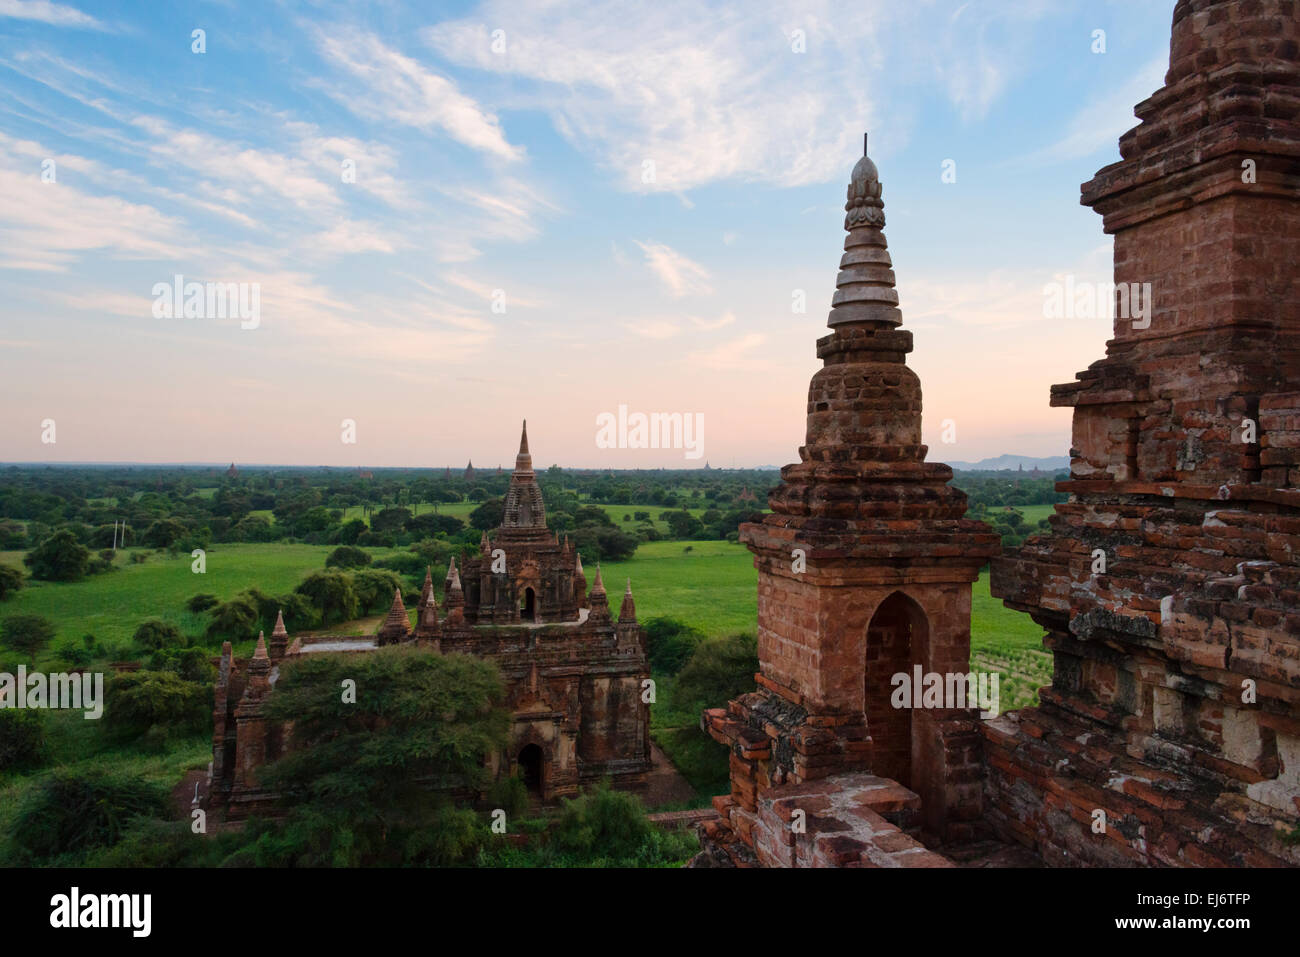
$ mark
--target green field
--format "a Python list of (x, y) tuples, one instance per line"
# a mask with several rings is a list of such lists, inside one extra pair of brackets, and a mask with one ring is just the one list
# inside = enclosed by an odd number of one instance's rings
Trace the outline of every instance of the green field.
[[(87, 633), (106, 643), (128, 643), (138, 624), (152, 617), (174, 622), (186, 633), (196, 633), (200, 620), (185, 609), (185, 602), (195, 594), (210, 593), (224, 601), (253, 586), (271, 595), (289, 593), (308, 573), (322, 569), (332, 546), (269, 544), (222, 544), (210, 546), (206, 554), (206, 572), (198, 575), (191, 570), (193, 560), (188, 553), (173, 557), (161, 552), (152, 553), (144, 563), (132, 564), (128, 556), (137, 549), (119, 550), (114, 571), (69, 584), (26, 580), (25, 587), (0, 607), (0, 616), (23, 614), (39, 615), (53, 622), (57, 630), (52, 650), (67, 642), (80, 642)], [(22, 552), (0, 552), (0, 562), (22, 568)], [(390, 549), (370, 549), (376, 558), (392, 554)]]
[[(605, 563), (601, 570), (612, 608), (616, 610), (629, 576), (631, 580), (639, 620), (662, 616), (677, 618), (711, 636), (739, 633), (754, 633), (757, 610), (757, 579), (750, 552), (741, 545), (720, 541), (661, 541), (642, 544), (630, 561)], [(589, 585), (594, 581), (595, 569), (589, 566), (585, 569)]]
[[(1019, 512), (1022, 516), (1026, 525), (1031, 528), (1036, 528), (1039, 521), (1049, 517), (1054, 514), (1055, 506), (1051, 505), (1024, 505), (1011, 507), (1015, 511)], [(990, 515), (994, 514), (1004, 509), (998, 508), (990, 508)]]

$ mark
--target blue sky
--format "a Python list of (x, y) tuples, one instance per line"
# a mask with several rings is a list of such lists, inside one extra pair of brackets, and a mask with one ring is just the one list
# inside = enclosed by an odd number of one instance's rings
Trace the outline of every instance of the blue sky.
[[(226, 461), (378, 466), (509, 463), (524, 415), (539, 466), (693, 466), (679, 450), (597, 449), (594, 417), (624, 404), (635, 410), (703, 414), (706, 458), (716, 467), (792, 462), (803, 437), (804, 402), (839, 263), (845, 185), (867, 129), (880, 175), (905, 327), (914, 330), (931, 459), (972, 460), (1002, 453), (1061, 455), (1069, 445), (1069, 410), (1048, 409), (1048, 390), (1102, 356), (1110, 321), (1043, 318), (1043, 285), (1067, 274), (1091, 282), (1110, 278), (1110, 243), (1094, 213), (1078, 205), (1078, 185), (1118, 157), (1117, 136), (1135, 124), (1132, 107), (1163, 83), (1173, 2), (645, 3), (68, 3), (0, 1), (0, 461)], [(193, 281), (258, 284), (260, 323), (154, 317), (152, 287), (178, 273)], [(340, 442), (341, 420), (355, 420), (357, 443)], [(956, 422), (956, 443), (940, 443), (942, 420)], [(43, 420), (57, 422), (57, 442), (41, 443)], [(791, 312), (796, 289), (806, 293), (807, 313)], [(1092, 52), (1096, 29), (1105, 30), (1105, 53)], [(194, 53), (193, 30), (204, 30), (205, 52)], [(957, 181), (940, 179), (949, 158)]]

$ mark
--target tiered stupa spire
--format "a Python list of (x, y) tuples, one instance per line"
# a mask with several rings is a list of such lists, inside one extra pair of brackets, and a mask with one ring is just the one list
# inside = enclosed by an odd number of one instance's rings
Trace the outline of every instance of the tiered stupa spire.
[(378, 631), (378, 644), (383, 645), (403, 641), (409, 636), (410, 630), (408, 615), (404, 605), (400, 588), (395, 588), (394, 597), (388, 615)]
[(269, 647), (271, 661), (278, 661), (285, 656), (289, 644), (287, 630), (284, 623), (282, 610), (278, 610)]
[[(960, 522), (967, 506), (965, 494), (947, 485), (953, 474), (947, 465), (925, 462), (927, 448), (921, 444), (921, 390), (918, 378), (906, 365), (905, 357), (913, 348), (911, 332), (898, 328), (902, 321), (892, 264), (883, 230), (885, 219), (881, 184), (876, 164), (864, 153), (853, 168), (847, 191), (844, 251), (827, 324), (833, 332), (816, 343), (824, 366), (810, 382), (806, 442), (800, 450), (800, 463), (782, 469), (783, 482), (769, 497), (774, 512), (798, 522), (827, 518), (873, 525), (877, 535), (861, 528), (843, 528), (858, 554), (866, 547), (895, 552), (902, 544), (896, 530), (882, 523), (909, 520)], [(978, 549), (991, 550), (993, 538), (986, 534)], [(983, 527), (970, 523), (962, 528), (973, 533)]]
[(522, 426), (520, 444), (515, 466), (505, 498), (503, 517), (499, 534), (503, 540), (510, 542), (523, 541), (550, 542), (551, 536), (547, 528), (542, 492), (537, 482), (529, 449), (525, 420)]
[(636, 620), (635, 604), (634, 603), (629, 577), (627, 580), (626, 589), (622, 599), (619, 617), (619, 622), (632, 622)]

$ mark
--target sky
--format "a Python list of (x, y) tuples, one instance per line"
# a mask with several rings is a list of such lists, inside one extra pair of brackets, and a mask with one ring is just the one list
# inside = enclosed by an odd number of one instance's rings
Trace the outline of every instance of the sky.
[[(1071, 410), (1048, 407), (1049, 385), (1068, 381), (1104, 354), (1109, 318), (1044, 318), (1045, 287), (1066, 280), (1102, 284), (1111, 278), (1111, 244), (1096, 213), (1079, 205), (1079, 185), (1118, 157), (1117, 136), (1136, 124), (1132, 108), (1164, 82), (1173, 0), (945, 0), (723, 3), (496, 0), (475, 3), (223, 2), (161, 4), (0, 0), (0, 462), (226, 462), (374, 467), (511, 466), (523, 417), (537, 467), (751, 467), (792, 463), (804, 438), (805, 403), (842, 253), (845, 187), (866, 133), (879, 171), (904, 326), (916, 337), (909, 364), (921, 377), (929, 460), (971, 461), (1000, 454), (1064, 456)], [(628, 414), (680, 413), (703, 425), (700, 450), (602, 447), (596, 422), (625, 406)], [(177, 275), (181, 283), (239, 291), (247, 310), (237, 315), (198, 295), (199, 315), (169, 314)]]

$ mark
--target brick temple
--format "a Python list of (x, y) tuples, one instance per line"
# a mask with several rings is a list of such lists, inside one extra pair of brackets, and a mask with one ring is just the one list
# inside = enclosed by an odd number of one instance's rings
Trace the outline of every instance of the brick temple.
[[(741, 529), (758, 569), (758, 689), (702, 716), (703, 728), (730, 749), (731, 793), (713, 799), (719, 817), (702, 825), (698, 866), (949, 866), (974, 860), (970, 848), (1011, 848), (1015, 860), (1057, 865), (1232, 866), (1300, 864), (1300, 745), (1300, 288), (1300, 22), (1294, 0), (1178, 0), (1165, 86), (1135, 109), (1141, 124), (1120, 139), (1121, 159), (1083, 186), (1083, 203), (1097, 210), (1114, 242), (1116, 287), (1151, 284), (1150, 316), (1136, 323), (1123, 302), (1105, 357), (1051, 395), (1052, 405), (1074, 407), (1071, 473), (1048, 533), (1003, 556), (987, 526), (965, 519), (965, 497), (947, 484), (951, 470), (924, 460), (919, 382), (905, 364), (912, 336), (901, 328), (876, 166), (864, 155), (851, 174), (840, 276), (808, 401), (806, 442), (770, 497), (771, 515)], [(938, 706), (896, 707), (890, 677), (919, 671), (951, 679), (970, 674), (970, 585), (991, 557), (993, 593), (1043, 627), (1055, 670), (1038, 706), (985, 719), (970, 701), (936, 695)]]
[(299, 743), (292, 740), (291, 730), (264, 720), (263, 713), (282, 666), (303, 655), (333, 652), (363, 653), (385, 645), (412, 643), (431, 652), (469, 654), (496, 662), (506, 688), (506, 705), (514, 717), (509, 748), (489, 761), (494, 775), (519, 773), (539, 801), (551, 802), (602, 778), (625, 790), (643, 788), (650, 765), (648, 709), (641, 696), (649, 670), (629, 580), (616, 618), (612, 615), (599, 567), (589, 592), (581, 558), (566, 538), (562, 543), (547, 527), (542, 495), (532, 465), (525, 424), (500, 527), (483, 536), (479, 553), (458, 567), (453, 557), (444, 584), (443, 608), (437, 606), (431, 573), (426, 575), (413, 629), (399, 590), (375, 637), (297, 636), (291, 641), (280, 618), (268, 644), (260, 636), (252, 659), (237, 662), (228, 643), (223, 646), (215, 692), (213, 760), (206, 805), (234, 820), (271, 803), (274, 797), (258, 785), (257, 769)]

